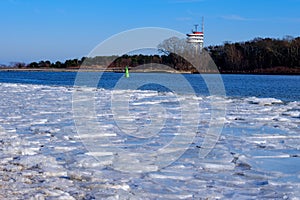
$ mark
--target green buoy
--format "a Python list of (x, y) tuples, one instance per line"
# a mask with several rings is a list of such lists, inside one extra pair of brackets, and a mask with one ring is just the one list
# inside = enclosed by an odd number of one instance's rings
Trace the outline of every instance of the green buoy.
[(127, 65), (125, 68), (125, 77), (128, 78), (129, 78), (129, 70)]

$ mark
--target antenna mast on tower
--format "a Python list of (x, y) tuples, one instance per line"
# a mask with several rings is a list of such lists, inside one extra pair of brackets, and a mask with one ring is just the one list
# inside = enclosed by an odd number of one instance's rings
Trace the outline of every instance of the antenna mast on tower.
[(197, 30), (199, 25), (197, 24), (193, 25), (195, 26), (195, 31), (193, 32), (197, 32)]
[(204, 34), (204, 17), (202, 17), (202, 31)]

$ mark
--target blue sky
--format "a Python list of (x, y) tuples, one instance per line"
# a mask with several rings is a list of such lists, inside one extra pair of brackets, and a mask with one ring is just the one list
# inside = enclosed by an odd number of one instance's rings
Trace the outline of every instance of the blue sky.
[(0, 64), (18, 61), (27, 62), (45, 60), (55, 61), (81, 57), (86, 55), (98, 44), (109, 37), (120, 32), (130, 29), (144, 27), (159, 27), (172, 29), (184, 33), (190, 32), (194, 24), (201, 24), (201, 17), (205, 17), (205, 46), (221, 44), (225, 41), (243, 41), (250, 40), (256, 37), (268, 37), (281, 38), (287, 35), (300, 36), (300, 0), (152, 0), (146, 1), (136, 0), (44, 0), (0, 0), (0, 23), (1, 27), (0, 34)]

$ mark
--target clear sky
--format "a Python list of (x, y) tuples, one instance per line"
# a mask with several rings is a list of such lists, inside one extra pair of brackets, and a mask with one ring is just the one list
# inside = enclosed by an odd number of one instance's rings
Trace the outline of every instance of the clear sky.
[(250, 40), (256, 37), (266, 37), (281, 38), (287, 35), (300, 36), (300, 0), (125, 0), (0, 0), (0, 64), (16, 61), (29, 62), (43, 60), (55, 61), (81, 57), (86, 55), (97, 45), (102, 41), (113, 35), (125, 30), (142, 27), (159, 27), (172, 29), (184, 33), (190, 32), (194, 24), (201, 24), (201, 17), (205, 17), (205, 46), (221, 44), (225, 41), (243, 41)]

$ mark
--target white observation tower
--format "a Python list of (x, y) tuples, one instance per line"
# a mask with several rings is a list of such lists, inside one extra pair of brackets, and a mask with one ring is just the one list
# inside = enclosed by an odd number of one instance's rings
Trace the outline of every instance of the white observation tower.
[(202, 30), (200, 31), (197, 30), (198, 26), (198, 25), (199, 24), (195, 25), (195, 30), (192, 30), (192, 33), (188, 34), (186, 34), (187, 36), (187, 42), (190, 43), (194, 44), (196, 47), (196, 49), (197, 53), (199, 48), (200, 52), (202, 51), (204, 42), (204, 21), (202, 17)]

